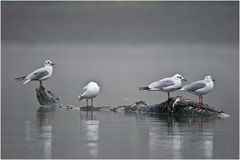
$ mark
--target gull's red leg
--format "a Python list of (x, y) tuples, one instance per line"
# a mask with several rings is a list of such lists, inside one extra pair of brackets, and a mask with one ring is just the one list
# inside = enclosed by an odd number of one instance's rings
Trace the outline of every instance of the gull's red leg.
[(203, 104), (203, 100), (202, 96), (199, 96), (199, 104)]
[(202, 96), (199, 96), (199, 104), (202, 104)]
[(42, 84), (42, 81), (39, 81), (40, 85), (40, 87), (39, 88), (43, 90), (45, 90), (45, 89)]
[(91, 98), (91, 118), (93, 118), (93, 98)]

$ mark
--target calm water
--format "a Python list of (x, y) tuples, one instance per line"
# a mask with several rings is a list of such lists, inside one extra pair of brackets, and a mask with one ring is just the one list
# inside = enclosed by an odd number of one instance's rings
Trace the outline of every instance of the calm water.
[[(92, 117), (85, 112), (77, 110), (69, 110), (62, 108), (48, 108), (39, 107), (34, 101), (16, 102), (14, 99), (6, 103), (2, 103), (2, 129), (2, 158), (238, 158), (238, 138), (237, 131), (233, 124), (237, 125), (238, 121), (234, 116), (224, 119), (205, 117), (186, 117), (159, 115), (139, 114), (131, 114), (107, 112), (94, 112)], [(28, 104), (33, 103), (33, 105)]]

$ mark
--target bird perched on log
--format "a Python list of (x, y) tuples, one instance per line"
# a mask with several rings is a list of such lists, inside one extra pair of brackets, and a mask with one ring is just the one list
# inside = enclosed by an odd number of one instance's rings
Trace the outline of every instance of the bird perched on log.
[(206, 94), (212, 90), (214, 86), (214, 83), (212, 82), (216, 81), (210, 76), (208, 75), (203, 79), (205, 80), (194, 81), (196, 82), (194, 82), (189, 85), (184, 86), (184, 87), (180, 90), (185, 91), (192, 93), (197, 96), (199, 96), (199, 103), (202, 104), (203, 104), (203, 100), (202, 96)]
[(40, 85), (40, 86), (41, 89), (45, 89), (42, 84), (42, 80), (43, 81), (47, 79), (51, 76), (53, 71), (53, 67), (51, 66), (55, 65), (49, 60), (46, 60), (44, 64), (44, 67), (37, 69), (31, 73), (27, 75), (16, 78), (14, 79), (17, 81), (27, 80), (22, 84), (25, 84), (32, 81), (39, 81)]
[(78, 100), (80, 101), (84, 99), (86, 99), (87, 107), (87, 111), (88, 109), (88, 100), (91, 99), (91, 107), (93, 107), (93, 98), (94, 98), (99, 94), (100, 88), (96, 82), (90, 82), (82, 89), (82, 93), (79, 97), (78, 95)]
[(170, 96), (170, 92), (173, 92), (177, 90), (182, 88), (182, 81), (187, 81), (187, 80), (183, 78), (184, 77), (179, 74), (175, 74), (174, 76), (165, 78), (158, 81), (156, 81), (152, 83), (146, 87), (139, 87), (139, 90), (157, 91), (167, 92), (168, 98), (169, 100)]

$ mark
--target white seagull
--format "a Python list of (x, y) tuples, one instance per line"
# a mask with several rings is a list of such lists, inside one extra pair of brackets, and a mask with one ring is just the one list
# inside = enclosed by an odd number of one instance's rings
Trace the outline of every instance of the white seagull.
[(169, 100), (170, 96), (170, 92), (172, 92), (182, 88), (182, 81), (187, 81), (187, 80), (183, 78), (180, 74), (175, 74), (174, 76), (162, 79), (158, 81), (156, 81), (152, 83), (147, 87), (140, 87), (139, 90), (157, 91), (167, 92), (168, 98)]
[(96, 82), (90, 82), (83, 88), (82, 93), (79, 97), (78, 95), (78, 100), (80, 101), (84, 99), (86, 99), (87, 105), (87, 109), (88, 107), (88, 100), (91, 99), (91, 107), (93, 107), (93, 98), (94, 98), (99, 94), (100, 88)]
[(52, 74), (53, 69), (52, 65), (54, 65), (50, 60), (46, 60), (44, 64), (45, 66), (41, 68), (37, 69), (31, 73), (25, 76), (19, 77), (14, 79), (17, 81), (26, 80), (23, 84), (25, 84), (31, 81), (39, 81), (40, 83), (40, 88), (44, 89), (44, 87), (42, 85), (42, 81), (43, 81), (49, 78)]
[(211, 76), (207, 75), (204, 79), (205, 80), (202, 80), (196, 81), (192, 83), (189, 85), (184, 86), (181, 90), (186, 91), (192, 93), (197, 96), (199, 96), (199, 103), (202, 104), (203, 104), (203, 100), (202, 96), (205, 94), (206, 94), (213, 89), (214, 85), (213, 81), (215, 81)]

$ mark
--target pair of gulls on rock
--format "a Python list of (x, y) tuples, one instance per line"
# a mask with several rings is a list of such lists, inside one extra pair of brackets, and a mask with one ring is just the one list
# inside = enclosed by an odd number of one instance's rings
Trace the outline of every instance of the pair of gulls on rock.
[[(204, 80), (195, 81), (189, 85), (182, 87), (182, 81), (188, 81), (182, 77), (180, 74), (175, 74), (174, 76), (162, 79), (158, 81), (156, 81), (152, 83), (146, 87), (141, 87), (139, 88), (140, 90), (157, 91), (167, 92), (168, 98), (170, 98), (170, 92), (175, 92), (173, 91), (179, 90), (186, 91), (194, 94), (199, 97), (199, 103), (203, 103), (202, 95), (206, 94), (213, 89), (214, 85), (213, 83), (214, 79), (210, 76), (209, 75), (204, 78)], [(41, 89), (45, 89), (44, 88), (41, 82), (49, 78), (52, 74), (53, 68), (52, 66), (54, 65), (50, 60), (46, 60), (44, 64), (44, 67), (40, 68), (25, 76), (19, 77), (15, 79), (16, 81), (27, 80), (22, 84), (25, 84), (32, 81), (39, 81)], [(88, 100), (91, 99), (91, 106), (93, 106), (93, 98), (94, 98), (99, 94), (100, 88), (96, 82), (90, 82), (82, 89), (82, 93), (79, 97), (78, 95), (78, 100), (81, 100), (86, 99), (87, 103), (87, 107), (88, 105)]]
[(182, 81), (188, 81), (182, 77), (180, 74), (175, 74), (174, 76), (162, 79), (158, 81), (156, 81), (150, 84), (149, 86), (145, 87), (141, 87), (139, 88), (140, 90), (157, 91), (167, 92), (168, 98), (169, 100), (170, 96), (170, 92), (173, 92), (177, 90), (190, 92), (199, 97), (199, 103), (202, 104), (203, 104), (203, 100), (202, 96), (205, 94), (206, 94), (213, 89), (214, 85), (213, 81), (215, 81), (212, 77), (208, 75), (202, 80), (196, 81), (188, 85), (186, 85), (182, 87)]

